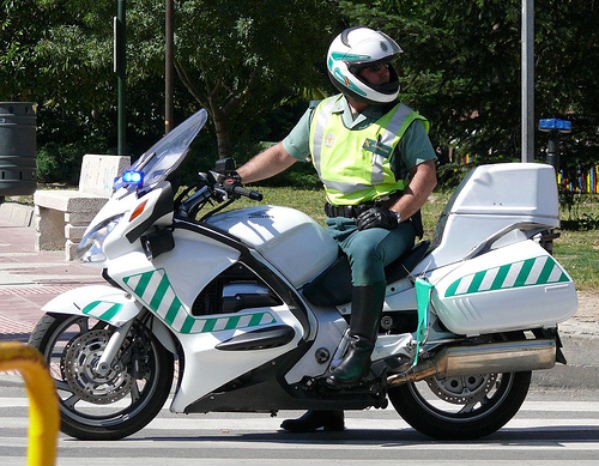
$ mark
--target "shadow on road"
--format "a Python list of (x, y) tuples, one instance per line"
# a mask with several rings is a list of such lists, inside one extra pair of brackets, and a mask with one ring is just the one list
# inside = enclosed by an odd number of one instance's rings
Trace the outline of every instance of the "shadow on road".
[(130, 441), (149, 440), (157, 442), (163, 441), (200, 442), (228, 442), (232, 441), (254, 443), (333, 444), (339, 443), (390, 446), (430, 444), (466, 445), (473, 447), (477, 445), (496, 444), (523, 446), (533, 443), (538, 446), (540, 441), (550, 444), (562, 442), (576, 443), (595, 442), (599, 441), (599, 428), (595, 426), (567, 426), (516, 428), (505, 428), (491, 435), (478, 440), (462, 441), (451, 440), (441, 441), (432, 439), (412, 429), (389, 430), (363, 429), (353, 429), (342, 432), (289, 433), (282, 431), (257, 433), (229, 430), (208, 435), (204, 434), (199, 436), (147, 436), (131, 437), (122, 441)]

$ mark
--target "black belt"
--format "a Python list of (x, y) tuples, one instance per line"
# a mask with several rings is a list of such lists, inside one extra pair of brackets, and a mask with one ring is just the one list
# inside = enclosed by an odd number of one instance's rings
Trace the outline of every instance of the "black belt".
[(333, 205), (327, 202), (324, 207), (324, 211), (328, 217), (337, 217), (356, 218), (363, 212), (375, 206), (375, 203), (367, 203), (356, 205)]
[[(356, 218), (363, 212), (372, 207), (383, 204), (382, 202), (372, 202), (356, 205), (341, 205), (339, 206), (333, 205), (327, 202), (324, 209), (327, 216), (330, 217), (337, 217)], [(416, 236), (422, 239), (424, 232), (421, 213), (419, 209), (414, 215), (407, 220), (407, 221), (412, 223), (416, 232)]]
[(375, 206), (390, 206), (403, 195), (403, 191), (397, 191), (387, 197), (373, 202), (367, 202), (357, 205), (333, 205), (327, 202), (325, 204), (324, 208), (325, 214), (329, 217), (337, 217), (356, 218), (363, 212)]

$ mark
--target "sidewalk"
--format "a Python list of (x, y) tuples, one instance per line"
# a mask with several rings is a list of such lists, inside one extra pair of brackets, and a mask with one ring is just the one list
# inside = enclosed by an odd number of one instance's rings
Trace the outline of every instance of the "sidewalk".
[(78, 261), (66, 262), (64, 251), (48, 251), (34, 252), (35, 231), (32, 227), (14, 226), (0, 216), (0, 341), (27, 341), (31, 330), (42, 315), (41, 307), (55, 296), (65, 291), (84, 285), (103, 282), (100, 269), (82, 265)]
[[(19, 341), (26, 342), (33, 327), (42, 315), (41, 307), (56, 295), (74, 288), (90, 284), (104, 283), (100, 269), (83, 265), (77, 261), (66, 262), (64, 251), (34, 252), (35, 230), (31, 227), (18, 226), (0, 212), (0, 341)], [(535, 371), (535, 382), (543, 387), (552, 388), (561, 387), (595, 389), (599, 390), (599, 361), (597, 357), (599, 353), (599, 290), (579, 293), (579, 309), (576, 315), (559, 326), (568, 366), (558, 365), (550, 371)]]

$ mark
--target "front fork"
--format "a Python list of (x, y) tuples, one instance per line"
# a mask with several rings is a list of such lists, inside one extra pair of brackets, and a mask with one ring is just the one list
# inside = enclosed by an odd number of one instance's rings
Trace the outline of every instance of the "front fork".
[(120, 327), (117, 327), (107, 343), (106, 347), (96, 365), (94, 371), (101, 376), (107, 376), (110, 371), (116, 357), (125, 340), (127, 335), (133, 324), (134, 320), (131, 320)]

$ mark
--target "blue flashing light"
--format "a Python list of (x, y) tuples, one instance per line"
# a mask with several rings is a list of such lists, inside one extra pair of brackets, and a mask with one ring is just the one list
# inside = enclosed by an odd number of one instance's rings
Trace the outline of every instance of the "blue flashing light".
[(123, 182), (130, 184), (135, 184), (139, 186), (140, 188), (143, 184), (143, 181), (144, 177), (143, 172), (139, 171), (132, 170), (128, 170), (123, 173), (122, 178)]
[(555, 118), (550, 119), (543, 119), (539, 120), (539, 130), (545, 132), (556, 131), (560, 133), (571, 133), (572, 129), (572, 121)]

